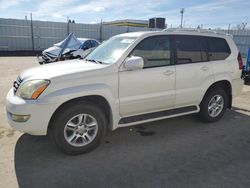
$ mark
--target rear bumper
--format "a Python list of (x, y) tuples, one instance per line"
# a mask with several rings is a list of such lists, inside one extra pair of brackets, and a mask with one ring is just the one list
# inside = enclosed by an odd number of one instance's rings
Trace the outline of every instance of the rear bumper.
[(232, 96), (235, 97), (241, 94), (244, 83), (244, 81), (240, 78), (236, 78), (238, 79), (233, 79), (231, 83), (232, 83)]

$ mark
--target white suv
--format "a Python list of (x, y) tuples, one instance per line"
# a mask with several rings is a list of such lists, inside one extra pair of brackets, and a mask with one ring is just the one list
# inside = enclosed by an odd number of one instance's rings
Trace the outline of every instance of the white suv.
[(98, 47), (83, 60), (74, 60), (37, 67), (24, 71), (14, 83), (14, 87), (8, 92), (6, 105), (9, 123), (14, 129), (34, 135), (42, 135), (51, 134), (59, 148), (64, 152), (70, 154), (77, 154), (87, 152), (95, 148), (101, 141), (107, 130), (114, 130), (118, 128), (162, 119), (194, 113), (199, 113), (202, 120), (208, 122), (218, 121), (227, 109), (232, 106), (232, 97), (240, 93), (243, 85), (241, 78), (242, 60), (240, 54), (235, 44), (230, 36), (206, 31), (192, 31), (178, 30), (170, 31), (166, 30), (158, 32), (137, 32), (118, 35), (111, 38)]

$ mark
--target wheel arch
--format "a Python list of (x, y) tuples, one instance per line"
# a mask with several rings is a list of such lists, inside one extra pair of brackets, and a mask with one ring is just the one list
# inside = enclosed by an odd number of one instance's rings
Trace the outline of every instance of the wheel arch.
[(77, 104), (81, 103), (88, 102), (92, 103), (98, 106), (103, 112), (104, 113), (108, 123), (108, 129), (111, 130), (112, 130), (113, 124), (113, 116), (112, 109), (107, 99), (104, 97), (100, 95), (89, 95), (87, 96), (79, 97), (68, 100), (63, 103), (55, 110), (50, 119), (47, 130), (47, 134), (48, 134), (53, 126), (53, 123), (57, 114), (60, 113), (60, 112), (63, 108), (64, 107), (68, 105)]
[(214, 82), (206, 91), (203, 97), (203, 99), (206, 95), (208, 93), (215, 88), (222, 88), (226, 91), (228, 98), (228, 103), (227, 107), (230, 108), (232, 107), (232, 85), (230, 81), (226, 80), (221, 80)]

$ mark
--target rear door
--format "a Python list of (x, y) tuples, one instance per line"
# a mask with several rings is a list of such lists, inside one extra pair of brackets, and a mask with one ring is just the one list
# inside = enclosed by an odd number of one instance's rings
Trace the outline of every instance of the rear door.
[(176, 99), (175, 106), (180, 107), (192, 105), (198, 105), (200, 102), (206, 90), (209, 83), (213, 83), (214, 78), (213, 77), (213, 73), (212, 68), (208, 61), (207, 48), (206, 42), (204, 37), (200, 36), (186, 35), (174, 35), (172, 39), (173, 41), (175, 55), (176, 73)]

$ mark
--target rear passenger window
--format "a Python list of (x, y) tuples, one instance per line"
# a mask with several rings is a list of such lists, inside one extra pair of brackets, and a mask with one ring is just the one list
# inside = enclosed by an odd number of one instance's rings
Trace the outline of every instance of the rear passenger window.
[(174, 36), (174, 42), (176, 53), (176, 63), (179, 64), (193, 63), (207, 61), (207, 56), (205, 46), (205, 42), (204, 38), (199, 36), (181, 35), (178, 35)]
[(130, 55), (131, 56), (138, 56), (143, 58), (144, 60), (144, 68), (148, 68), (155, 67), (170, 65), (171, 59), (170, 46), (169, 37), (167, 36), (153, 36), (155, 37), (150, 37), (145, 39), (137, 45)]
[(230, 54), (231, 52), (229, 47), (225, 39), (221, 38), (211, 37), (206, 37), (208, 48), (208, 53), (210, 62), (211, 61), (219, 60), (223, 60), (227, 58)]

